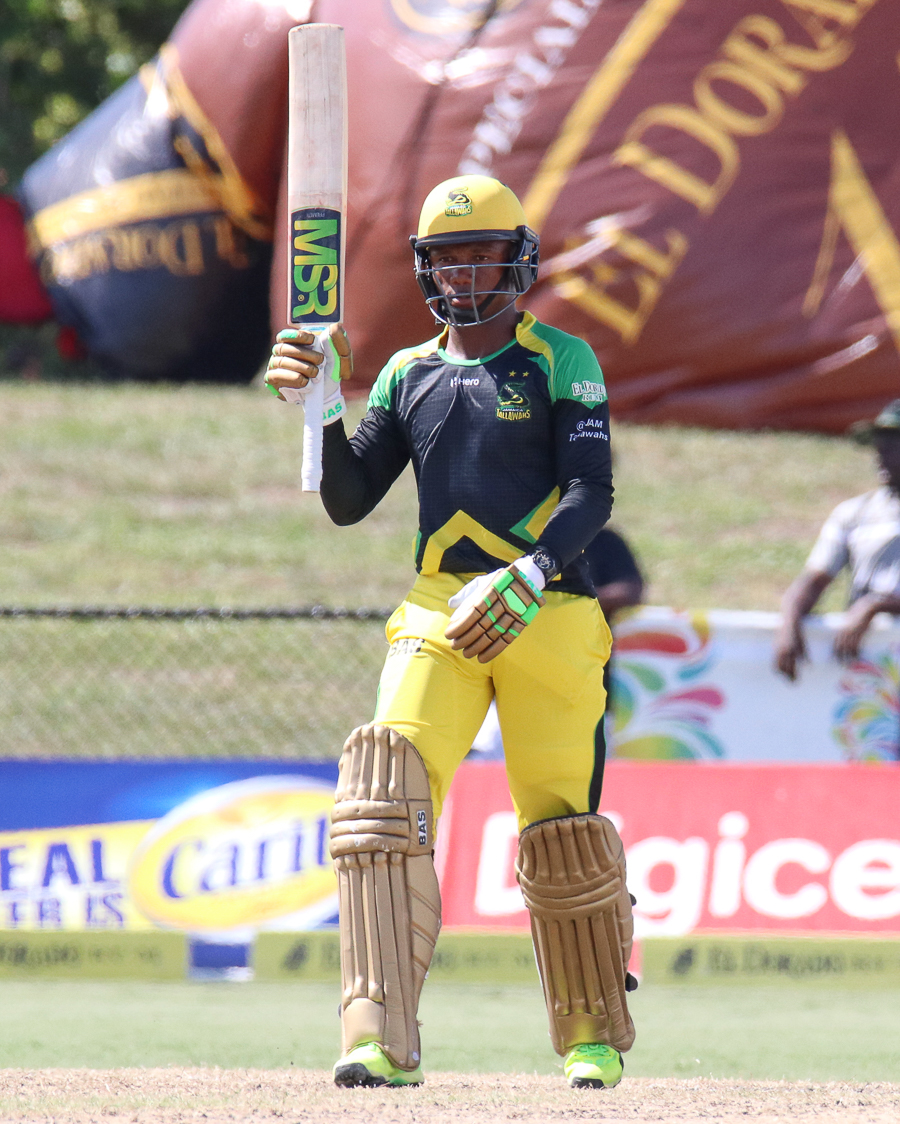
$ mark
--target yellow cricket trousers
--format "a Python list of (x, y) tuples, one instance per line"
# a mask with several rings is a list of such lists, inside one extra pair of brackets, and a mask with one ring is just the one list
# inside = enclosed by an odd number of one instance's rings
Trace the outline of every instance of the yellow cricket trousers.
[(546, 604), (508, 649), (486, 665), (453, 650), (443, 635), (451, 613), (447, 600), (473, 576), (441, 573), (420, 576), (406, 600), (395, 610), (385, 629), (390, 648), (380, 681), (374, 721), (397, 730), (415, 746), (427, 766), (436, 818), (439, 814), (456, 769), (466, 755), (484, 719), (492, 698), (496, 699), (511, 795), (521, 829), (539, 819), (597, 811), (605, 750), (603, 719), (606, 698), (602, 675), (611, 649), (611, 634), (597, 602), (587, 596), (546, 592)]

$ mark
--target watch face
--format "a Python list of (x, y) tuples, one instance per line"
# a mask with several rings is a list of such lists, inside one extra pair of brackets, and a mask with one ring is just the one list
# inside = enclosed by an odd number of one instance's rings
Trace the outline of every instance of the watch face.
[(555, 562), (549, 554), (543, 550), (539, 549), (532, 552), (532, 558), (534, 562), (542, 572), (549, 574), (556, 574), (556, 568)]

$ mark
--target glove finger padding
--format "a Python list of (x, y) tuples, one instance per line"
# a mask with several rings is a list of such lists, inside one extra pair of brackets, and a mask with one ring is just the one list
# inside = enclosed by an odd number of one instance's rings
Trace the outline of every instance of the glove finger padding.
[(337, 323), (329, 326), (328, 335), (338, 359), (338, 377), (340, 381), (351, 378), (353, 371), (353, 358), (352, 349), (346, 332), (341, 324)]
[(514, 563), (499, 573), (486, 589), (478, 590), (453, 613), (445, 633), (454, 650), (461, 650), (465, 658), (477, 657), (479, 662), (486, 663), (504, 651), (532, 620), (546, 600)]

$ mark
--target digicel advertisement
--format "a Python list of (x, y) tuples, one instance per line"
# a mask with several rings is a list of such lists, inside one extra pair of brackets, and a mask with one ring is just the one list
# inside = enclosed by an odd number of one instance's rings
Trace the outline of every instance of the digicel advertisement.
[[(893, 765), (769, 765), (612, 762), (607, 767), (600, 810), (619, 828), (626, 850), (629, 889), (636, 898), (636, 936), (683, 935), (700, 931), (863, 932), (900, 933), (900, 767)], [(528, 918), (513, 874), (518, 835), (502, 762), (464, 764), (457, 776), (438, 831), (445, 927), (528, 928)]]

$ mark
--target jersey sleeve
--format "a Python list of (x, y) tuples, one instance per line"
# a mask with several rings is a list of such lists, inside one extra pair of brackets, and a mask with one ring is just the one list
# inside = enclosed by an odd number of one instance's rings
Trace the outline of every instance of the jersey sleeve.
[(849, 542), (849, 533), (856, 511), (856, 500), (850, 500), (839, 504), (825, 521), (814, 546), (806, 562), (806, 570), (827, 574), (833, 579), (850, 561)]
[(602, 373), (593, 351), (584, 341), (559, 332), (554, 341), (550, 391), (553, 404), (557, 478), (561, 499), (538, 540), (538, 545), (548, 550), (559, 559), (561, 567), (572, 563), (589, 544), (608, 520), (612, 508), (613, 492), (608, 401)]
[(334, 523), (344, 526), (359, 522), (376, 507), (410, 460), (409, 449), (393, 408), (393, 392), (396, 385), (398, 357), (394, 357), (381, 372), (371, 392), (367, 411), (354, 434), (348, 439), (341, 420), (325, 427), (323, 435), (323, 471), (320, 493), (325, 510)]

